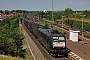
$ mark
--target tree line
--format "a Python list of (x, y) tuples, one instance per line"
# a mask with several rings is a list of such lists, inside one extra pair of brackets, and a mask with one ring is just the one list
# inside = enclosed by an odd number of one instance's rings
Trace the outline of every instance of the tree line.
[(7, 10), (3, 11), (4, 10), (0, 10), (1, 15), (2, 14), (6, 14), (15, 13), (28, 13), (28, 11), (24, 10), (10, 10), (12, 11)]
[(22, 45), (22, 41), (24, 38), (23, 34), (22, 33), (19, 28), (19, 22), (20, 16), (11, 16), (13, 17), (9, 17), (5, 19), (2, 21), (0, 21), (0, 54), (9, 55), (18, 57), (17, 56), (19, 57), (23, 57), (24, 59), (25, 55), (25, 50), (21, 49), (23, 48)]
[[(82, 21), (78, 21), (67, 19), (69, 20), (64, 20), (64, 24), (67, 25), (72, 28), (82, 30)], [(83, 26), (84, 30), (85, 30), (90, 32), (90, 28), (88, 27), (90, 27), (90, 23), (86, 22), (83, 22)]]
[[(81, 18), (80, 14), (81, 16), (82, 14), (87, 16), (84, 17), (90, 19), (90, 10), (78, 11), (74, 11), (70, 8), (65, 8), (65, 10), (63, 11), (53, 11), (53, 16), (54, 20), (57, 20), (62, 18), (62, 16), (65, 16), (65, 18)], [(47, 20), (51, 20), (52, 18), (52, 11), (44, 11), (46, 12), (40, 11), (33, 11), (29, 12), (32, 13), (36, 16), (40, 18), (46, 18)]]

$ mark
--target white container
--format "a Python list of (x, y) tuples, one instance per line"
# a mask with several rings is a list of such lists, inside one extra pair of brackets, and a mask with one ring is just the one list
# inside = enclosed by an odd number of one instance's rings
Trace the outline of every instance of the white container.
[(73, 30), (70, 30), (69, 33), (69, 39), (72, 40), (72, 34), (73, 36), (72, 31)]
[(76, 31), (70, 30), (69, 35), (70, 33), (69, 38), (70, 40), (74, 42), (78, 42), (78, 32), (79, 32), (81, 31)]

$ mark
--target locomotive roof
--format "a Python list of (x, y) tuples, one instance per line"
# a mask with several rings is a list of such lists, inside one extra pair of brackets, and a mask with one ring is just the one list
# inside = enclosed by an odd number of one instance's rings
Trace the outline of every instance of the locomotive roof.
[(65, 36), (63, 34), (55, 30), (49, 29), (45, 29), (39, 28), (38, 30), (48, 36), (54, 35)]

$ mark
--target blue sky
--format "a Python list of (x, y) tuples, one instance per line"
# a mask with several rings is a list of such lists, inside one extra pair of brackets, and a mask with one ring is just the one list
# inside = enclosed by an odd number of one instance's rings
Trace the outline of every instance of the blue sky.
[(15, 8), (15, 10), (19, 9), (23, 10), (21, 9), (31, 11), (37, 11), (48, 10), (52, 10), (52, 1), (53, 1), (54, 5), (54, 11), (61, 10), (65, 10), (65, 8), (73, 8), (71, 9), (75, 11), (76, 10), (90, 10), (90, 0), (5, 0), (0, 0), (0, 10), (7, 10), (5, 9), (10, 10), (14, 10)]

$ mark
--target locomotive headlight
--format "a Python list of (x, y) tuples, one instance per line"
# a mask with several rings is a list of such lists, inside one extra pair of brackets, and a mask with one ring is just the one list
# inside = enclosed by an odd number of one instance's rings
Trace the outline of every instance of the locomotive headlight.
[(58, 44), (58, 42), (53, 42), (53, 44)]
[(55, 42), (53, 42), (53, 45), (57, 43)]

